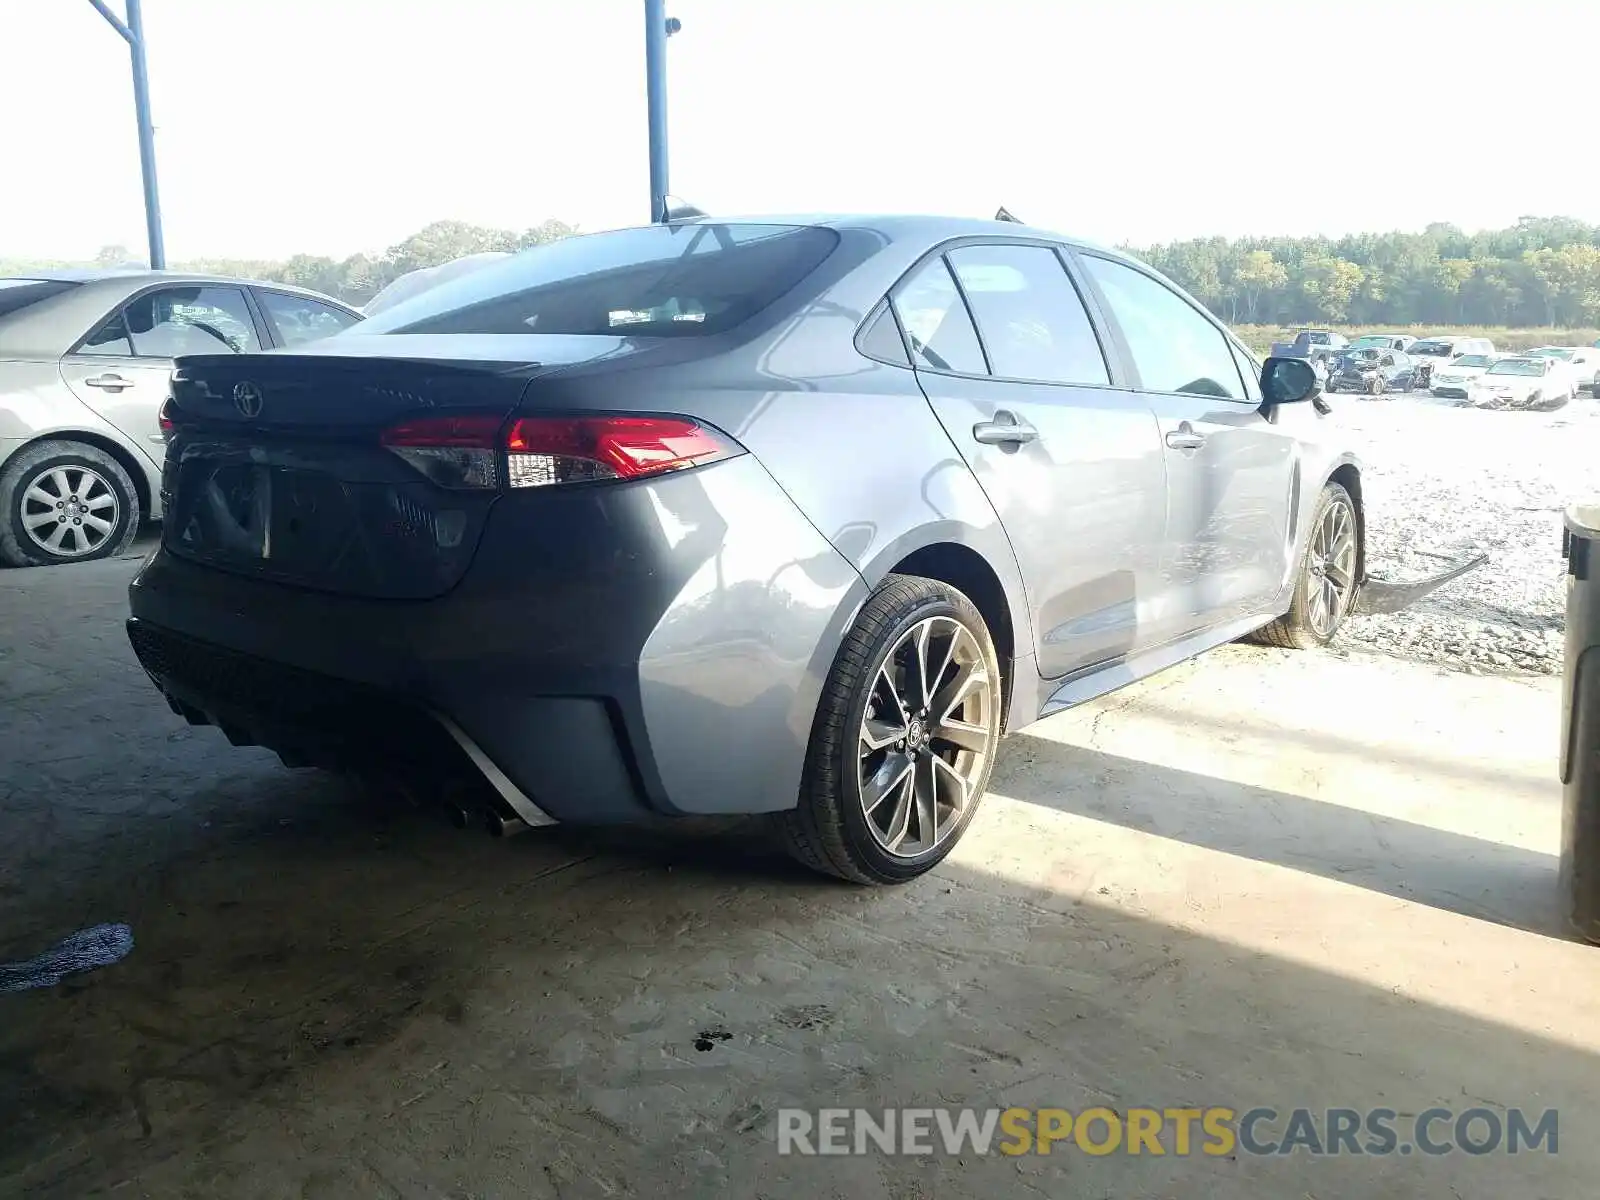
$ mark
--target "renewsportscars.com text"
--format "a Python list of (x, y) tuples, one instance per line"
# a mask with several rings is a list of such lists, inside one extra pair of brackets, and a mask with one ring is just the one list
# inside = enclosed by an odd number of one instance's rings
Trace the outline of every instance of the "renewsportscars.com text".
[(1059, 1149), (1095, 1155), (1304, 1155), (1323, 1156), (1559, 1153), (1558, 1110), (1546, 1109), (1533, 1116), (1521, 1109), (1434, 1108), (1407, 1115), (1388, 1108), (1248, 1108), (1215, 1106), (1112, 1109), (1020, 1108), (780, 1109), (776, 1137), (780, 1154), (822, 1155), (1049, 1154)]

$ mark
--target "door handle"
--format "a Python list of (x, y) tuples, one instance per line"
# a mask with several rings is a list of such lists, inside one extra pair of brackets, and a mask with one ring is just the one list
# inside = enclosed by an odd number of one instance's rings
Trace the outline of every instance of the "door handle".
[(1010, 411), (998, 410), (993, 421), (979, 422), (973, 426), (972, 433), (975, 440), (985, 445), (1020, 445), (1035, 440), (1038, 436), (1038, 430), (1030, 424), (1017, 418)]
[(133, 382), (113, 373), (107, 373), (99, 376), (86, 378), (83, 382), (87, 385), (113, 392), (117, 392), (132, 386)]
[(1195, 432), (1188, 422), (1183, 422), (1177, 430), (1168, 432), (1165, 436), (1165, 444), (1171, 449), (1190, 450), (1197, 449), (1203, 446), (1206, 440), (1204, 435)]

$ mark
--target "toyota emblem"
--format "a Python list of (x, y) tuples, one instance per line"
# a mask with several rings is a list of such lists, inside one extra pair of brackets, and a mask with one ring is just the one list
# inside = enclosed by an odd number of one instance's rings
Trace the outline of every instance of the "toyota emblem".
[(259, 386), (248, 380), (235, 385), (232, 395), (235, 408), (244, 418), (251, 419), (259, 416), (263, 407), (263, 395)]

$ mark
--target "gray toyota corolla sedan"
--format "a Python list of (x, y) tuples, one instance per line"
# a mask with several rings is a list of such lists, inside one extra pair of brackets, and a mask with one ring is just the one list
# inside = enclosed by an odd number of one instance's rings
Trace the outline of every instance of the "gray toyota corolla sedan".
[(697, 814), (769, 813), (796, 857), (821, 870), (867, 884), (909, 880), (941, 861), (976, 814), (1001, 734), (1249, 633), (1287, 647), (1332, 639), (1363, 580), (1360, 467), (1329, 439), (1315, 373), (1299, 360), (1257, 361), (1227, 330), (1170, 283), (1127, 256), (1017, 224), (904, 216), (685, 222), (583, 236), (534, 249), (411, 299), (328, 340), (272, 353), (181, 358), (168, 407), (163, 543), (131, 585), (130, 639), (176, 712), (299, 764), (454, 788), (475, 782), (500, 827)]

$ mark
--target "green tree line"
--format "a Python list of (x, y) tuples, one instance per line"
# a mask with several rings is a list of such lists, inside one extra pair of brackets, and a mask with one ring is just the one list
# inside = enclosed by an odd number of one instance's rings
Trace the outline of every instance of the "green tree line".
[[(1515, 328), (1600, 325), (1600, 227), (1563, 217), (1525, 217), (1510, 228), (1469, 234), (1450, 224), (1435, 223), (1421, 233), (1356, 234), (1345, 237), (1204, 238), (1130, 250), (1175, 280), (1231, 324), (1477, 325)], [(178, 268), (297, 284), (361, 305), (399, 275), (482, 251), (514, 251), (572, 235), (577, 227), (554, 219), (521, 231), (484, 227), (457, 221), (437, 221), (384, 251), (341, 259), (298, 254), (286, 260), (203, 259), (175, 264)], [(125, 246), (108, 246), (95, 259), (102, 266), (139, 261)], [(0, 275), (48, 266), (93, 265), (0, 260)]]
[(1450, 224), (1435, 223), (1421, 233), (1358, 234), (1344, 237), (1205, 238), (1143, 248), (1124, 247), (1178, 282), (1220, 318), (1231, 323), (1397, 325), (1582, 326), (1600, 323), (1600, 227), (1563, 217), (1525, 217), (1509, 228), (1469, 234)]
[[(574, 225), (554, 219), (521, 231), (491, 228), (455, 221), (435, 222), (377, 255), (356, 254), (343, 259), (299, 254), (286, 260), (200, 259), (170, 264), (173, 269), (285, 283), (305, 287), (360, 306), (390, 282), (413, 270), (442, 264), (470, 254), (493, 251), (511, 252), (576, 234)], [(119, 266), (146, 262), (123, 245), (105, 246), (91, 263), (0, 259), (0, 276), (53, 267), (82, 266)]]

